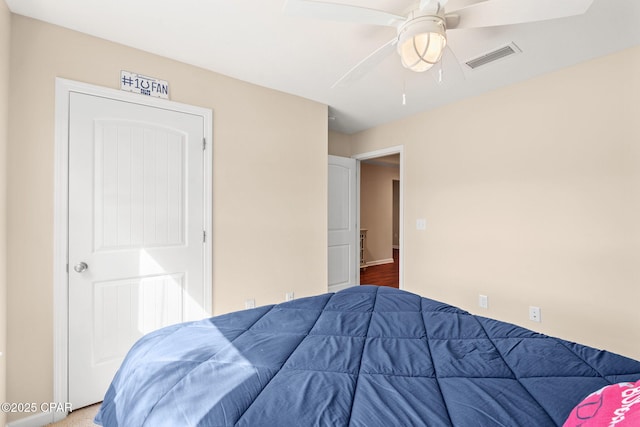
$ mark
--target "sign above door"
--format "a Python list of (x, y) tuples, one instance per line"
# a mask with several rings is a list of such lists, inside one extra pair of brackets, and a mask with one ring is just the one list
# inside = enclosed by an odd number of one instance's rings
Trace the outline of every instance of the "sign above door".
[(168, 82), (151, 77), (122, 70), (120, 80), (121, 86), (121, 90), (165, 99), (169, 99), (169, 86)]

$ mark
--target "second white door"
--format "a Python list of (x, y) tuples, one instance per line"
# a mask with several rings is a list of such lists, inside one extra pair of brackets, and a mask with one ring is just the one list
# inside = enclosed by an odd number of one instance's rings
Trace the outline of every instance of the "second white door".
[(359, 281), (359, 248), (358, 244), (359, 232), (357, 226), (357, 210), (356, 191), (357, 187), (356, 172), (356, 160), (348, 158), (329, 155), (328, 164), (328, 291), (333, 292), (349, 287), (357, 285)]

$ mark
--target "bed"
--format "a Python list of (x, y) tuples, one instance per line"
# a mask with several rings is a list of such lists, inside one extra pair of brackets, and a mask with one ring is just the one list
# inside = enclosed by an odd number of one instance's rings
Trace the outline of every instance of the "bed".
[(114, 378), (95, 421), (104, 427), (127, 426), (368, 426), (561, 426), (583, 398), (608, 385), (640, 380), (640, 362), (607, 352), (536, 333), (521, 327), (472, 314), (452, 306), (388, 287), (358, 286), (337, 292), (236, 312), (200, 321), (170, 326), (147, 335), (134, 345)]

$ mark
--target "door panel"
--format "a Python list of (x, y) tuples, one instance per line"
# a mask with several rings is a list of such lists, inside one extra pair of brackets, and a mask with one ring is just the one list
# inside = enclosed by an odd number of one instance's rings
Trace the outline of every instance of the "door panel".
[[(70, 93), (69, 150), (69, 401), (77, 408), (100, 401), (124, 356), (134, 342), (145, 334), (163, 326), (205, 317), (204, 288), (204, 160), (202, 146), (204, 123), (200, 116), (79, 93)], [(83, 262), (89, 267), (83, 272), (74, 269)]]
[(335, 291), (357, 285), (359, 277), (358, 260), (358, 241), (356, 193), (356, 160), (347, 158), (334, 156), (329, 156), (328, 185), (328, 283), (329, 291)]
[(92, 364), (97, 365), (114, 361), (119, 362), (121, 357), (142, 334), (151, 332), (163, 326), (182, 322), (182, 315), (184, 274), (174, 274), (141, 278), (99, 282), (95, 284), (95, 291), (93, 303), (94, 312), (93, 341), (94, 350)]
[(96, 180), (95, 239), (97, 251), (138, 247), (184, 245), (184, 195), (185, 155), (187, 136), (176, 130), (113, 120), (100, 120), (95, 122), (96, 130), (95, 174)]
[(351, 274), (354, 268), (350, 265), (352, 261), (351, 252), (351, 245), (346, 245), (342, 245), (330, 246), (328, 250), (328, 261), (330, 266), (329, 271), (329, 286), (333, 286), (341, 284), (353, 284), (351, 279)]

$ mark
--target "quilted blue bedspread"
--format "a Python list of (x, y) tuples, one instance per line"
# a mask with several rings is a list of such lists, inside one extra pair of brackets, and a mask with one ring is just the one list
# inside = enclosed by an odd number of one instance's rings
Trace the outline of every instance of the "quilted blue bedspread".
[(95, 422), (104, 426), (221, 426), (464, 426), (560, 426), (576, 404), (590, 393), (611, 383), (640, 380), (640, 362), (620, 356), (537, 333), (514, 325), (474, 315), (454, 307), (410, 293), (386, 287), (359, 286), (338, 292), (237, 312), (201, 321), (171, 326), (145, 336), (130, 351), (108, 390)]

